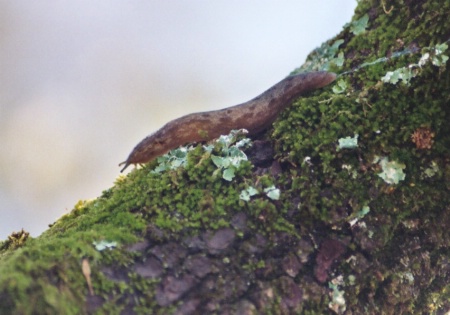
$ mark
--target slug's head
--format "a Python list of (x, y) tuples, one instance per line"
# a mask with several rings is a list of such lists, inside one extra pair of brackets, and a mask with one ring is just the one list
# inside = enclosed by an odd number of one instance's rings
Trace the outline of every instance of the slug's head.
[(120, 172), (123, 172), (126, 168), (132, 164), (142, 164), (147, 163), (159, 156), (166, 153), (171, 149), (168, 147), (166, 142), (159, 139), (154, 135), (150, 135), (141, 141), (132, 151), (129, 155), (126, 161), (119, 164), (119, 166), (124, 165), (124, 166)]
[(120, 171), (122, 173), (128, 166), (132, 164), (131, 162), (128, 162), (128, 158), (126, 161), (120, 163), (119, 166), (124, 165), (122, 164), (126, 164), (124, 166)]

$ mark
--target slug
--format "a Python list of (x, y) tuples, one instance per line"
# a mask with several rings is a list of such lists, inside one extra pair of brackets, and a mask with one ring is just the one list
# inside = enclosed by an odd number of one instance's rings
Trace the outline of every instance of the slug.
[(228, 133), (234, 129), (247, 129), (250, 135), (254, 135), (268, 128), (280, 112), (285, 108), (296, 98), (302, 94), (328, 85), (336, 79), (336, 74), (324, 71), (303, 73), (287, 77), (276, 84), (258, 96), (244, 103), (219, 110), (195, 113), (189, 114), (169, 122), (156, 132), (148, 136), (136, 145), (126, 160), (118, 165), (125, 164), (121, 173), (130, 165), (150, 162), (155, 158), (179, 146), (194, 142), (208, 141)]

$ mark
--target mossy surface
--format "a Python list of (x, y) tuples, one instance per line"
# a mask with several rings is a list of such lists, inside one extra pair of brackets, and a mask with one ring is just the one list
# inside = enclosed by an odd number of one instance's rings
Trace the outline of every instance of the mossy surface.
[[(433, 47), (450, 40), (450, 1), (375, 1), (359, 1), (353, 20), (340, 34), (312, 53), (300, 70), (325, 68), (340, 73), (341, 90), (332, 89), (334, 84), (299, 99), (283, 113), (264, 137), (276, 149), (273, 164), (258, 166), (243, 162), (231, 182), (222, 178), (207, 152), (199, 145), (189, 153), (186, 166), (155, 174), (156, 161), (117, 179), (115, 185), (95, 200), (79, 202), (70, 213), (60, 219), (38, 238), (32, 239), (24, 232), (15, 233), (0, 245), (0, 314), (230, 314), (317, 314), (350, 312), (354, 314), (440, 314), (450, 309), (450, 75), (444, 64), (437, 66), (429, 62), (416, 69), (408, 84), (381, 82), (387, 72), (418, 63), (421, 57)], [(405, 178), (392, 185), (380, 176), (383, 170), (376, 158), (385, 157), (403, 167)], [(260, 191), (273, 185), (281, 190), (281, 199), (273, 200), (262, 194), (254, 196), (247, 202), (239, 198), (241, 191), (251, 186)], [(338, 149), (338, 139), (357, 135), (357, 148)], [(354, 34), (362, 19), (367, 14), (368, 20), (365, 32)], [(90, 273), (82, 270), (82, 260), (88, 260)], [(100, 251), (94, 242), (112, 246)], [(94, 295), (89, 294), (88, 278), (92, 284)]]

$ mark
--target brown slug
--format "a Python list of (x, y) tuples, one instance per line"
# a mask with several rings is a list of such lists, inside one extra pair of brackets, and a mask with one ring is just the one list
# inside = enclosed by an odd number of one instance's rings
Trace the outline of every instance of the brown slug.
[(136, 145), (126, 160), (118, 165), (126, 164), (121, 171), (122, 172), (131, 164), (147, 163), (158, 157), (179, 146), (192, 142), (198, 142), (207, 141), (229, 133), (232, 129), (247, 129), (250, 136), (267, 129), (281, 111), (285, 108), (296, 98), (302, 94), (327, 85), (336, 80), (336, 74), (323, 71), (298, 74), (287, 77), (256, 97), (247, 102), (219, 110), (195, 113), (189, 114), (169, 122), (156, 132), (148, 136)]

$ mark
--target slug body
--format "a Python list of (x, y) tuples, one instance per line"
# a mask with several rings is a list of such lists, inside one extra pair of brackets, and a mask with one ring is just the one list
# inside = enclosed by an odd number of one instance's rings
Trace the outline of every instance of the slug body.
[(219, 110), (204, 112), (193, 113), (168, 122), (160, 129), (147, 137), (137, 144), (126, 160), (119, 165), (126, 164), (121, 171), (122, 173), (129, 165), (150, 162), (155, 158), (179, 146), (192, 142), (207, 141), (228, 133), (234, 129), (247, 129), (250, 135), (256, 134), (268, 128), (280, 112), (290, 104), (297, 97), (307, 92), (326, 86), (335, 80), (337, 74), (321, 71), (315, 72), (303, 73), (287, 77), (250, 101), (237, 105)]

